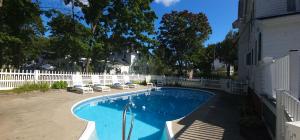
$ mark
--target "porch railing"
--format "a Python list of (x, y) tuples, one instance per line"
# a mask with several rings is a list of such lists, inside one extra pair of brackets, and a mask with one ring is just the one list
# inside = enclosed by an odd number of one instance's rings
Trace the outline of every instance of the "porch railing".
[[(278, 90), (276, 93), (276, 115), (277, 119), (276, 120), (276, 139), (279, 140), (296, 140), (300, 139), (300, 136), (297, 136), (300, 131), (300, 127), (295, 127), (295, 125), (299, 124), (300, 118), (300, 104), (299, 100), (292, 96), (288, 91), (282, 90)], [(296, 124), (294, 123), (297, 122)]]

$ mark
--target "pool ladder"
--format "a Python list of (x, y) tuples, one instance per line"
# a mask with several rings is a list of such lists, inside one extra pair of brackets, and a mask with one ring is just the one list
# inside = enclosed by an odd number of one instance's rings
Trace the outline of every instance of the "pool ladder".
[(126, 140), (125, 137), (126, 139), (126, 133), (125, 135), (126, 131), (126, 115), (128, 110), (130, 111), (131, 115), (131, 121), (130, 128), (127, 139), (128, 140), (130, 140), (130, 138), (132, 131), (134, 123), (134, 115), (131, 109), (132, 102), (131, 104), (131, 102), (129, 103), (125, 106), (123, 110), (122, 123), (122, 140)]

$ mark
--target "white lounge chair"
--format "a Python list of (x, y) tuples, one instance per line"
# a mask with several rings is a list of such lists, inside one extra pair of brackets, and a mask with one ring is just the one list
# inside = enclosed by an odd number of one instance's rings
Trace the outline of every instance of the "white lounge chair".
[(138, 86), (138, 84), (135, 84), (131, 82), (128, 82), (124, 85), (128, 85), (130, 89), (131, 88), (137, 88)]
[(129, 87), (130, 86), (119, 83), (115, 83), (111, 86), (114, 88), (121, 89), (129, 89)]
[(146, 84), (146, 86), (150, 86), (153, 87), (155, 85), (151, 82), (149, 81), (151, 81), (151, 77), (146, 76), (145, 78)]
[(146, 85), (149, 86), (153, 86), (155, 85), (151, 82), (147, 82)]
[(87, 93), (93, 93), (93, 89), (92, 88), (88, 86), (84, 86), (82, 80), (82, 76), (80, 75), (72, 75), (72, 81), (73, 85), (72, 90), (76, 92), (84, 94)]
[(111, 88), (107, 86), (103, 85), (100, 84), (100, 80), (98, 76), (96, 75), (92, 75), (91, 79), (92, 77), (92, 82), (93, 86), (92, 87), (95, 91), (99, 91), (106, 92), (111, 91)]

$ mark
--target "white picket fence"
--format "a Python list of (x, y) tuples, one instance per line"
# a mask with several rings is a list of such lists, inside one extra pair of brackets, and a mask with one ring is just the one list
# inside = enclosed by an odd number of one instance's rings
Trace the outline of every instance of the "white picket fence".
[(299, 134), (300, 130), (300, 104), (299, 100), (292, 96), (290, 95), (292, 94), (287, 91), (283, 90), (278, 90), (276, 94), (277, 94), (276, 103), (276, 139), (279, 140), (299, 140), (300, 138)]
[[(27, 71), (21, 70), (0, 70), (0, 90), (7, 90), (11, 89), (16, 88), (27, 83), (47, 83), (51, 85), (55, 82), (60, 81), (66, 81), (70, 87), (71, 85), (72, 87), (72, 75), (77, 74), (82, 75), (83, 83), (85, 84), (89, 84), (92, 82), (91, 77), (93, 75), (98, 75), (100, 80), (100, 83), (106, 85), (110, 85), (116, 82), (125, 83), (125, 81), (138, 81), (151, 80), (151, 77), (152, 76), (142, 75), (111, 75), (95, 73), (64, 72), (54, 71), (42, 71), (36, 70), (32, 71), (26, 70)], [(159, 78), (159, 76), (153, 76), (153, 78)], [(147, 77), (150, 77), (150, 78), (147, 79)]]
[(202, 88), (211, 89), (222, 90), (232, 94), (246, 95), (247, 93), (248, 84), (245, 82), (236, 81), (228, 79), (206, 79), (202, 78), (198, 79), (189, 79), (174, 77), (166, 77), (165, 84), (168, 85), (187, 87), (194, 88)]
[(174, 77), (167, 77), (159, 75), (141, 75), (137, 74), (127, 75), (113, 75), (94, 73), (65, 72), (51, 71), (42, 71), (36, 70), (32, 71), (10, 70), (0, 70), (0, 90), (7, 90), (11, 89), (16, 88), (27, 83), (47, 83), (51, 85), (55, 82), (60, 81), (66, 81), (70, 87), (72, 84), (72, 75), (76, 74), (81, 75), (83, 80), (83, 84), (92, 84), (92, 75), (96, 75), (99, 76), (100, 84), (107, 85), (111, 85), (117, 82), (121, 83), (125, 83), (129, 81), (139, 81), (137, 82), (146, 81), (148, 82), (153, 81), (160, 81), (164, 85), (174, 85), (179, 84), (178, 86), (197, 88), (203, 88), (223, 90), (230, 93), (239, 94), (245, 94), (247, 91), (247, 84), (245, 83), (225, 79), (217, 80), (200, 78), (202, 79), (193, 79), (191, 80), (182, 78)]

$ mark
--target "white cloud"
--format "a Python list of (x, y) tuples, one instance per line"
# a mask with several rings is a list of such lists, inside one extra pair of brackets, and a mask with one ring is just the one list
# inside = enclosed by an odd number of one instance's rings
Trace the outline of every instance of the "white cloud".
[[(78, 0), (84, 5), (89, 5), (89, 4), (88, 0)], [(72, 4), (70, 3), (65, 6), (72, 7)]]
[(155, 0), (156, 3), (162, 3), (164, 6), (169, 7), (171, 5), (176, 3), (180, 1), (181, 0)]
[(89, 4), (88, 0), (80, 0), (84, 5), (88, 5)]

